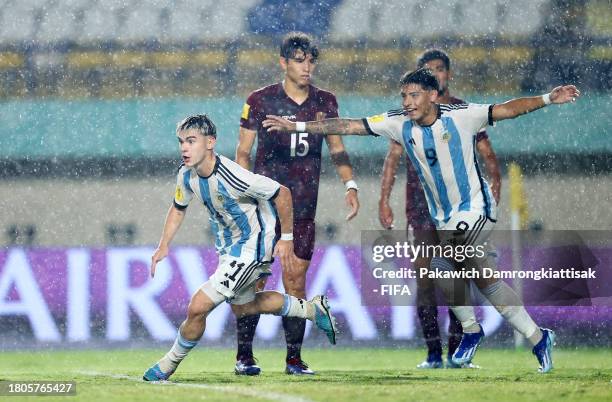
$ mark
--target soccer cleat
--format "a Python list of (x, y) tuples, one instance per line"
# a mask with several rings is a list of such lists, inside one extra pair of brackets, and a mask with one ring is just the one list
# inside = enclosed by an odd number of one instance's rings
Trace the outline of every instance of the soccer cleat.
[(472, 362), (465, 363), (461, 365), (460, 365), (453, 363), (452, 358), (449, 356), (447, 359), (446, 364), (446, 368), (449, 369), (478, 369), (482, 368), (478, 365), (472, 363)]
[(175, 372), (173, 370), (167, 373), (162, 372), (162, 371), (157, 363), (151, 367), (144, 373), (142, 377), (144, 381), (165, 381)]
[(255, 358), (251, 357), (249, 358), (242, 358), (237, 361), (235, 367), (235, 374), (240, 375), (255, 376), (260, 374), (261, 368), (257, 364)]
[(325, 295), (317, 295), (309, 301), (314, 304), (315, 310), (315, 319), (314, 321), (318, 328), (325, 332), (331, 344), (336, 345), (336, 340), (337, 330), (336, 325), (335, 318), (332, 316), (327, 298)]
[(285, 373), (291, 375), (313, 375), (316, 373), (312, 370), (308, 366), (305, 362), (298, 358), (292, 358), (287, 361)]
[(461, 366), (471, 362), (478, 347), (485, 335), (481, 326), (479, 333), (464, 333), (462, 337), (461, 341), (457, 349), (453, 355), (451, 359), (454, 364)]
[(443, 363), (441, 358), (434, 358), (430, 359), (428, 355), (428, 358), (424, 361), (416, 366), (417, 369), (439, 369), (444, 367)]
[(552, 352), (555, 340), (555, 332), (549, 329), (541, 328), (543, 336), (541, 340), (533, 347), (532, 352), (537, 358), (540, 365), (538, 371), (541, 373), (547, 373), (553, 369)]

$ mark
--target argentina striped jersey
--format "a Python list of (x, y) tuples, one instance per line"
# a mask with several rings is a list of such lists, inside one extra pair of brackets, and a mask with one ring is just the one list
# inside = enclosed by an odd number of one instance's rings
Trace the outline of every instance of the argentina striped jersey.
[(491, 112), (493, 105), (469, 104), (454, 104), (450, 105), (438, 105), (438, 117), (431, 126), (420, 126), (404, 115), (403, 110), (394, 110), (364, 119), (364, 124), (371, 135), (384, 136), (399, 142), (404, 146), (421, 182), (427, 199), (429, 211), (438, 228), (444, 225), (457, 211), (476, 211), (494, 220), (496, 216), (496, 206), (489, 186), (481, 173), (475, 153), (476, 134), (488, 123), (492, 125)]
[(270, 178), (250, 172), (224, 156), (216, 155), (216, 162), (212, 174), (206, 177), (199, 176), (195, 169), (183, 166), (178, 170), (174, 204), (176, 208), (183, 209), (187, 207), (194, 196), (201, 201), (209, 212), (209, 218), (215, 237), (215, 248), (220, 255), (249, 258), (257, 261), (268, 262), (272, 260), (273, 249), (276, 242), (276, 232), (277, 213), (273, 200), (280, 188), (280, 184)]

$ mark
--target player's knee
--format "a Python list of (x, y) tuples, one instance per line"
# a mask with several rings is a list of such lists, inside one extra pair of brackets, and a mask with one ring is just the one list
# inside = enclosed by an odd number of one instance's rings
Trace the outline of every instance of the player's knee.
[(263, 292), (257, 292), (253, 301), (258, 307), (260, 307), (267, 304), (271, 299), (272, 298), (274, 293), (270, 291), (267, 291)]
[(232, 303), (231, 308), (233, 312), (237, 318), (240, 318), (246, 315), (248, 315), (249, 312), (248, 305), (237, 305), (233, 304)]
[(187, 315), (188, 319), (205, 319), (208, 314), (217, 306), (204, 292), (197, 292), (191, 299), (187, 309)]

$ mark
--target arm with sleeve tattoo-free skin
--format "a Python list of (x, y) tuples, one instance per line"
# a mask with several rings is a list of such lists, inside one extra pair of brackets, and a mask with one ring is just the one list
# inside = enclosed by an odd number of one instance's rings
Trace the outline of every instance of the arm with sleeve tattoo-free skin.
[[(286, 234), (293, 233), (293, 208), (291, 194), (290, 190), (281, 184), (278, 195), (273, 199), (278, 213), (281, 229), (281, 235)], [(276, 244), (273, 255), (280, 258), (282, 268), (289, 272), (293, 272), (294, 268), (294, 261), (296, 258), (294, 254), (294, 247), (293, 240), (284, 240), (280, 239)]]
[(496, 155), (488, 138), (486, 138), (476, 142), (476, 148), (483, 159), (488, 176), (490, 179), (491, 190), (496, 203), (499, 204), (501, 188), (501, 176), (499, 164)]
[(402, 145), (395, 141), (391, 140), (390, 142), (388, 151), (384, 161), (381, 185), (381, 191), (379, 203), (379, 220), (382, 226), (386, 229), (393, 229), (393, 218), (394, 220), (393, 212), (390, 206), (389, 201), (392, 190), (396, 177), (396, 173), (403, 150)]
[(248, 170), (250, 170), (250, 159), (251, 151), (255, 141), (257, 133), (255, 130), (251, 130), (241, 127), (240, 126), (239, 133), (239, 141), (236, 150), (235, 160), (239, 165)]
[[(543, 95), (542, 96), (526, 97), (514, 99), (501, 104), (497, 104), (493, 107), (492, 114), (493, 121), (497, 121), (514, 118), (524, 114), (529, 113), (546, 106)], [(561, 104), (575, 101), (580, 95), (580, 91), (573, 85), (560, 86), (555, 88), (548, 94), (551, 104)]]
[(187, 210), (179, 210), (173, 204), (167, 213), (161, 237), (159, 244), (152, 257), (150, 271), (151, 277), (154, 277), (157, 263), (164, 259), (169, 254), (169, 245), (179, 229), (184, 219)]
[[(338, 174), (344, 184), (353, 179), (353, 170), (349, 158), (340, 136), (331, 135), (333, 136), (326, 136), (325, 139), (329, 149), (331, 158), (335, 165)], [(346, 205), (350, 208), (350, 211), (346, 217), (346, 220), (350, 220), (357, 215), (359, 208), (358, 191), (355, 189), (347, 189), (345, 196)]]

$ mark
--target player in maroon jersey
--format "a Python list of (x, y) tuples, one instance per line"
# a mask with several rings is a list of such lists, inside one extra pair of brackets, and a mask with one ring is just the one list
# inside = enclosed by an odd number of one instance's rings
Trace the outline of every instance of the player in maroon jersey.
[[(285, 36), (280, 47), (280, 65), (284, 73), (283, 81), (254, 91), (249, 96), (243, 109), (240, 124), (239, 142), (236, 153), (236, 162), (249, 169), (251, 151), (256, 137), (258, 143), (253, 171), (276, 180), (291, 190), (294, 206), (294, 247), (297, 258), (293, 275), (283, 271), (283, 283), (287, 294), (304, 297), (306, 274), (313, 252), (315, 236), (315, 220), (321, 165), (321, 155), (323, 136), (304, 133), (295, 133), (285, 136), (270, 134), (261, 124), (269, 113), (282, 116), (292, 121), (307, 121), (338, 117), (338, 107), (335, 95), (312, 85), (311, 80), (320, 51), (308, 35), (296, 31)], [(350, 209), (347, 220), (353, 219), (359, 208), (356, 185), (348, 155), (339, 136), (327, 136), (325, 139), (339, 176), (346, 186), (346, 202)], [(286, 374), (314, 374), (302, 360), (301, 349), (305, 328), (305, 319), (282, 318), (287, 343)], [(259, 316), (251, 316), (237, 320), (238, 344), (236, 374), (256, 375), (261, 372), (253, 358), (252, 343)]]
[[(417, 294), (417, 312), (428, 350), (428, 357), (416, 368), (444, 368), (442, 358), (442, 345), (438, 320), (438, 313), (433, 281), (423, 278), (418, 281)], [(413, 231), (417, 244), (422, 240), (428, 243), (437, 242), (435, 227), (429, 215), (427, 202), (412, 163), (407, 163), (406, 208), (406, 214), (409, 231)], [(404, 151), (402, 145), (391, 140), (383, 169), (381, 188), (381, 197), (379, 201), (379, 218), (383, 227), (389, 229), (393, 228), (393, 213), (389, 204), (389, 200), (400, 157)], [(451, 78), (450, 59), (446, 53), (438, 49), (428, 49), (418, 59), (417, 64), (418, 68), (427, 67), (433, 72), (439, 82), (440, 92), (436, 102), (442, 104), (458, 104), (466, 102), (450, 95), (449, 82)], [(476, 135), (477, 149), (484, 161), (491, 183), (491, 189), (496, 202), (499, 203), (501, 180), (498, 162), (485, 129)], [(461, 324), (449, 308), (449, 332), (447, 367), (455, 367), (450, 358), (461, 341), (462, 333)], [(415, 262), (416, 267), (429, 266), (429, 260), (419, 256)]]

